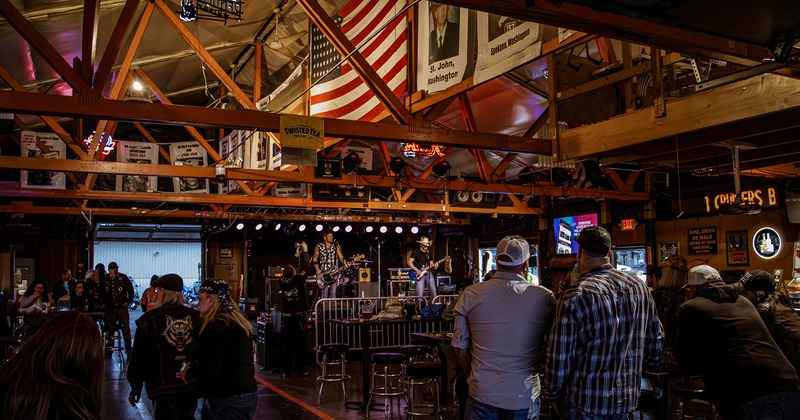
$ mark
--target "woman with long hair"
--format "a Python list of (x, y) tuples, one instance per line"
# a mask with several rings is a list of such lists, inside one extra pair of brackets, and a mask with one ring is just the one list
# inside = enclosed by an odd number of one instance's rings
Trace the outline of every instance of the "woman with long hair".
[(91, 318), (77, 311), (67, 311), (55, 315), (47, 322), (6, 362), (0, 366), (0, 412), (4, 418), (15, 419), (100, 419), (101, 395), (104, 378), (104, 360), (102, 339), (96, 324)]
[(28, 287), (20, 300), (20, 309), (24, 309), (35, 305), (39, 305), (44, 302), (51, 304), (55, 304), (52, 298), (48, 293), (46, 283), (41, 279), (35, 279)]
[(255, 413), (257, 402), (256, 395), (257, 387), (254, 377), (255, 373), (253, 361), (252, 328), (250, 323), (233, 303), (228, 282), (214, 278), (205, 281), (201, 284), (198, 295), (201, 321), (198, 340), (192, 352), (191, 361), (180, 374), (185, 381), (196, 381), (201, 397), (205, 398), (202, 408), (202, 419), (252, 419)]

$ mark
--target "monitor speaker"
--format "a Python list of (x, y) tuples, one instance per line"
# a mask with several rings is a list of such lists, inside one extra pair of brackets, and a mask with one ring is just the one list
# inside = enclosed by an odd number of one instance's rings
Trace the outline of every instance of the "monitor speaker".
[(378, 282), (373, 282), (369, 283), (359, 283), (359, 297), (363, 292), (363, 296), (368, 297), (378, 297), (378, 289), (379, 285)]
[(368, 268), (363, 268), (363, 267), (358, 269), (358, 276), (359, 282), (371, 282), (371, 270)]
[(450, 202), (452, 206), (473, 207), (485, 207), (492, 208), (497, 207), (497, 195), (476, 191), (453, 191), (451, 197)]

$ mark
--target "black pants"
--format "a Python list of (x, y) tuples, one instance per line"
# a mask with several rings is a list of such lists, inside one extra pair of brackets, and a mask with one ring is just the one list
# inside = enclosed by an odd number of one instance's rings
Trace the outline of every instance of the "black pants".
[(173, 396), (169, 395), (161, 396), (154, 400), (153, 399), (154, 417), (157, 420), (182, 420), (195, 419), (195, 412), (197, 405), (197, 397), (177, 394)]
[[(121, 329), (123, 335), (126, 354), (129, 353), (131, 349), (131, 334), (129, 325), (130, 323), (130, 317), (127, 305), (126, 307), (106, 312), (104, 318), (104, 332), (107, 334), (114, 329), (117, 328)], [(115, 344), (107, 341), (106, 346), (110, 347)]]
[(284, 335), (284, 342), (282, 362), (285, 375), (293, 373), (298, 374), (303, 373), (305, 364), (307, 357), (307, 349), (303, 318), (303, 313), (284, 313), (283, 317)]

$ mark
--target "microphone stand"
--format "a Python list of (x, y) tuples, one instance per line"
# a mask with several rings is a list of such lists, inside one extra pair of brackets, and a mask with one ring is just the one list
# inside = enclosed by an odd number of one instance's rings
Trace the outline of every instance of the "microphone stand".
[(377, 243), (377, 251), (368, 240), (366, 242), (370, 249), (370, 258), (372, 258), (372, 252), (377, 252), (377, 264), (378, 262), (377, 271), (378, 293), (378, 297), (382, 297), (381, 288), (382, 290), (381, 279), (381, 240), (376, 237)]

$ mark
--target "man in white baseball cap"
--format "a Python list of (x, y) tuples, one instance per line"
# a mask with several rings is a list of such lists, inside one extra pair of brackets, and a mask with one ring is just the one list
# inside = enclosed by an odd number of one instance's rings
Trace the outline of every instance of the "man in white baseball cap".
[(501, 239), (496, 250), (497, 271), (491, 279), (468, 287), (464, 290), (454, 308), (455, 326), (452, 342), (458, 362), (468, 376), (469, 393), (464, 418), (516, 418), (537, 419), (541, 406), (539, 375), (542, 365), (536, 361), (542, 359), (540, 352), (544, 343), (544, 336), (550, 327), (555, 301), (551, 290), (526, 282), (526, 276), (529, 266), (530, 246), (521, 236), (512, 236)]
[(427, 236), (423, 236), (416, 242), (420, 245), (418, 249), (413, 250), (407, 261), (407, 266), (413, 270), (412, 280), (416, 283), (417, 296), (424, 296), (425, 286), (427, 283), (431, 298), (435, 298), (437, 294), (436, 276), (434, 272), (442, 261), (441, 260), (432, 262), (432, 257), (429, 251), (432, 242)]

